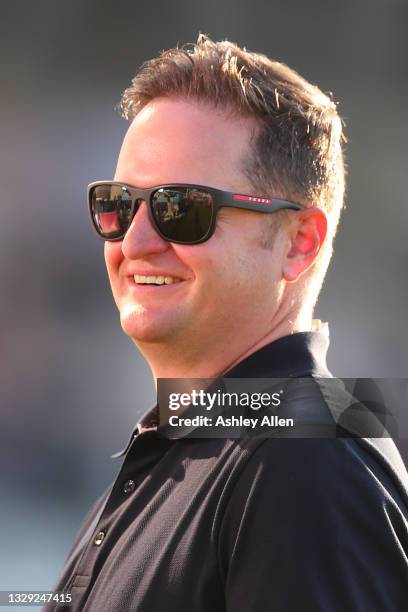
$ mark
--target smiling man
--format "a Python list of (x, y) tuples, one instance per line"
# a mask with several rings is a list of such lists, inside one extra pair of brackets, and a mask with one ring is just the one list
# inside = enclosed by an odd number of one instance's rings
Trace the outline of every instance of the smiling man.
[[(334, 102), (286, 66), (225, 42), (217, 43), (201, 36), (196, 46), (170, 50), (144, 65), (122, 97), (123, 116), (132, 120), (121, 149), (114, 179), (90, 184), (89, 203), (94, 228), (105, 241), (105, 261), (122, 328), (148, 361), (154, 379), (216, 378), (241, 379), (331, 377), (324, 362), (329, 340), (326, 325), (312, 319), (313, 309), (331, 256), (332, 244), (343, 203), (344, 175), (342, 126)], [(56, 590), (72, 592), (74, 610), (164, 612), (358, 611), (405, 610), (407, 593), (407, 510), (406, 471), (391, 439), (274, 437), (166, 437), (156, 408), (147, 412), (130, 437), (118, 478), (91, 510), (70, 553)], [(308, 414), (327, 414), (327, 405), (320, 392), (298, 398), (296, 406)]]
[[(147, 202), (143, 201), (122, 241), (106, 242), (105, 257), (113, 294), (121, 316), (122, 328), (136, 343), (147, 359), (156, 378), (216, 376), (260, 347), (284, 335), (307, 328), (307, 320), (311, 315), (311, 304), (305, 300), (299, 309), (298, 287), (289, 285), (313, 264), (326, 233), (326, 216), (318, 207), (305, 208), (290, 220), (292, 235), (274, 232), (269, 217), (246, 210), (223, 206), (218, 212), (214, 234), (204, 242), (197, 244), (173, 244), (159, 234), (150, 219)], [(209, 186), (236, 194), (257, 193), (244, 172), (252, 142), (258, 128), (254, 118), (235, 117), (224, 109), (211, 107), (208, 102), (179, 97), (162, 96), (148, 103), (134, 119), (124, 141), (117, 166), (115, 181), (144, 188), (169, 184)], [(188, 240), (201, 239), (187, 218), (187, 212), (183, 222)], [(287, 291), (282, 295), (282, 280), (286, 280)]]

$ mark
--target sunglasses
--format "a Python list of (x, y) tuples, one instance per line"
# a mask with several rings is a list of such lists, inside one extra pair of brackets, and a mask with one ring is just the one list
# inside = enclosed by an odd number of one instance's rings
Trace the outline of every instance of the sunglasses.
[(88, 202), (92, 224), (101, 238), (108, 241), (118, 241), (123, 239), (142, 202), (146, 203), (150, 219), (158, 234), (166, 241), (181, 244), (197, 244), (208, 240), (214, 233), (218, 209), (225, 207), (229, 207), (266, 213), (272, 213), (283, 209), (302, 210), (302, 205), (268, 196), (262, 197), (244, 195), (203, 186), (184, 184), (171, 184), (142, 189), (114, 181), (100, 181), (91, 183), (88, 187)]

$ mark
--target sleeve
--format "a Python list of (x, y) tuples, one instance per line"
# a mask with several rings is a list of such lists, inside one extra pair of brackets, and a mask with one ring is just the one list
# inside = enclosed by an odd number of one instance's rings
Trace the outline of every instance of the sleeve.
[(312, 612), (402, 612), (407, 609), (408, 593), (408, 511), (387, 473), (354, 439), (275, 439), (264, 441), (243, 469), (226, 506), (219, 532), (219, 559), (225, 590), (227, 612), (302, 612), (306, 610)]

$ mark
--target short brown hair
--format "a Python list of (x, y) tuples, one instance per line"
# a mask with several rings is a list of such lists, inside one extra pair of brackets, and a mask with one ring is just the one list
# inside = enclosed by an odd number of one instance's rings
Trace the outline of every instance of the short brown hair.
[(255, 118), (260, 125), (252, 145), (248, 161), (244, 172), (259, 196), (271, 192), (282, 197), (308, 204), (315, 204), (327, 211), (329, 222), (328, 238), (325, 251), (329, 253), (343, 204), (345, 184), (345, 168), (342, 145), (345, 141), (342, 128), (342, 122), (332, 99), (283, 63), (271, 60), (264, 55), (247, 51), (228, 41), (215, 42), (206, 36), (200, 35), (196, 44), (168, 50), (144, 64), (134, 78), (130, 87), (124, 91), (120, 104), (121, 113), (127, 119), (132, 119), (149, 102), (158, 97), (182, 97), (204, 102), (237, 115)]

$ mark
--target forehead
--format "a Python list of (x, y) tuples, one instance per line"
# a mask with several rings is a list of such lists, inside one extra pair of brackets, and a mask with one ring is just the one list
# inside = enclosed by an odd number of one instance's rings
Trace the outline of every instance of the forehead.
[(115, 178), (141, 187), (173, 182), (198, 183), (229, 190), (246, 185), (247, 181), (243, 175), (243, 169), (249, 153), (249, 147), (256, 128), (254, 120), (246, 118), (233, 117), (206, 104), (180, 99), (159, 98), (151, 102), (136, 116), (129, 128), (122, 145)]

